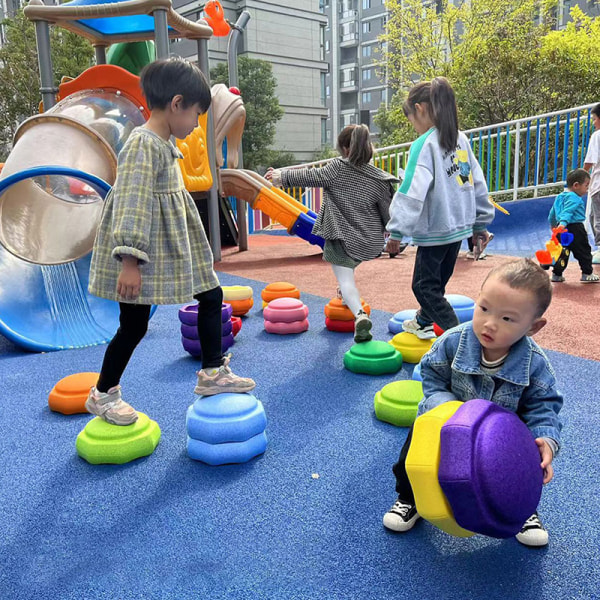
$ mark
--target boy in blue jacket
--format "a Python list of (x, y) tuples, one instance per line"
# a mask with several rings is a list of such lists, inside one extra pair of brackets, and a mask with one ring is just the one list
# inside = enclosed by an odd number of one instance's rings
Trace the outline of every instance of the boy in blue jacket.
[[(583, 199), (587, 192), (590, 184), (590, 176), (588, 172), (581, 168), (570, 171), (567, 175), (567, 186), (568, 190), (561, 193), (557, 196), (548, 217), (551, 228), (561, 225), (566, 228), (569, 233), (573, 234), (574, 238), (568, 249), (579, 263), (582, 272), (581, 283), (596, 283), (600, 281), (600, 277), (593, 272), (591, 248), (588, 239), (588, 235), (584, 225), (586, 209)], [(552, 282), (557, 283), (566, 281), (563, 274), (568, 265), (568, 252), (562, 254), (553, 267)]]
[[(443, 403), (456, 400), (464, 402), (476, 398), (489, 400), (515, 413), (528, 427), (540, 451), (540, 467), (544, 473), (543, 482), (548, 483), (553, 477), (552, 462), (560, 447), (562, 423), (559, 417), (564, 398), (557, 389), (555, 374), (545, 354), (530, 337), (546, 326), (546, 320), (543, 316), (551, 301), (552, 286), (545, 272), (530, 259), (523, 258), (496, 266), (491, 270), (483, 283), (472, 320), (445, 332), (420, 362), (424, 397), (417, 408), (419, 416)], [(412, 427), (393, 470), (398, 498), (390, 510), (383, 516), (383, 525), (391, 531), (405, 532), (411, 529), (419, 518), (412, 486), (406, 472), (405, 463), (412, 437)], [(548, 542), (548, 534), (536, 511), (524, 524), (516, 539), (525, 546), (545, 546)]]

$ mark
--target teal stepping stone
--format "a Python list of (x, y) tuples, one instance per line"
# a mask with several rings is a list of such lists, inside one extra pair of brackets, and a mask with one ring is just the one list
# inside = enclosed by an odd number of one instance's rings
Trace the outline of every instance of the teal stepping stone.
[(392, 346), (386, 342), (375, 340), (371, 341), (355, 344), (345, 353), (343, 361), (345, 368), (353, 372), (373, 375), (377, 375), (395, 373), (400, 370), (402, 363), (402, 355)]
[(376, 393), (374, 400), (374, 405), (376, 417), (380, 420), (401, 427), (408, 427), (412, 425), (416, 418), (418, 405), (423, 396), (422, 382), (413, 380), (402, 380), (389, 383)]
[(112, 425), (97, 417), (91, 420), (79, 434), (76, 441), (76, 449), (79, 456), (91, 464), (123, 464), (151, 454), (159, 443), (161, 432), (157, 423), (149, 418), (146, 414), (138, 412), (138, 420), (133, 424), (126, 426)]

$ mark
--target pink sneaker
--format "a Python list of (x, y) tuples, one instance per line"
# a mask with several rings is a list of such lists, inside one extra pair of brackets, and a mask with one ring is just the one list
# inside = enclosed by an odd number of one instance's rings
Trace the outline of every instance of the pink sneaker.
[(208, 396), (223, 393), (247, 393), (254, 389), (256, 384), (252, 379), (238, 376), (234, 374), (229, 366), (230, 356), (226, 356), (221, 367), (213, 374), (209, 374), (203, 369), (197, 372), (198, 380), (194, 392), (199, 395)]
[(85, 407), (88, 412), (97, 416), (111, 424), (121, 426), (125, 426), (133, 424), (138, 418), (137, 412), (127, 403), (122, 400), (121, 395), (121, 386), (115, 386), (106, 393), (99, 392), (95, 387), (92, 387), (85, 403)]

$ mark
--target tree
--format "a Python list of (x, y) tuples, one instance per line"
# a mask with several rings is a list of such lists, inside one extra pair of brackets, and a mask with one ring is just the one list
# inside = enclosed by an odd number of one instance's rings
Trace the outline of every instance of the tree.
[(434, 7), (424, 8), (422, 0), (387, 0), (390, 16), (383, 59), (394, 94), (390, 107), (379, 112), (375, 119), (382, 132), (382, 144), (413, 140), (415, 133), (409, 134), (401, 106), (410, 88), (418, 81), (442, 75), (449, 79), (456, 93), (461, 127), (465, 129), (593, 102), (600, 86), (600, 19), (585, 16), (577, 6), (571, 9), (572, 20), (563, 31), (555, 31), (557, 0), (458, 0), (453, 3), (442, 0)]
[[(255, 170), (262, 166), (269, 166), (277, 162), (278, 153), (270, 148), (275, 139), (276, 123), (280, 120), (284, 113), (275, 94), (276, 88), (276, 81), (270, 63), (264, 61), (241, 56), (238, 63), (239, 71), (240, 92), (245, 104), (246, 112), (246, 124), (242, 142), (244, 167)], [(211, 82), (228, 84), (228, 69), (226, 63), (220, 63), (211, 70)], [(291, 156), (287, 152), (286, 160)]]
[[(6, 44), (0, 48), (0, 125), (0, 161), (5, 160), (12, 144), (12, 137), (17, 126), (28, 117), (39, 112), (39, 104), (41, 97), (39, 90), (40, 84), (34, 26), (20, 10), (14, 18), (3, 21), (6, 34)], [(54, 74), (54, 83), (57, 87), (63, 76), (76, 77), (92, 64), (93, 50), (90, 44), (83, 38), (58, 27), (52, 27), (50, 36)]]

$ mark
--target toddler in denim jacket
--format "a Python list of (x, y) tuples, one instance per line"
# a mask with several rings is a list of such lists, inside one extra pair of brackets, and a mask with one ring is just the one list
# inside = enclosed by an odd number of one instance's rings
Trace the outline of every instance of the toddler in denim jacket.
[[(540, 451), (541, 467), (544, 471), (544, 484), (553, 478), (552, 460), (559, 450), (561, 425), (558, 415), (564, 400), (556, 388), (555, 374), (545, 354), (530, 337), (544, 327), (546, 320), (543, 316), (551, 301), (552, 289), (546, 273), (530, 259), (520, 259), (494, 267), (483, 282), (472, 321), (449, 330), (435, 342), (421, 362), (424, 397), (419, 405), (418, 416), (443, 403), (455, 400), (466, 401), (476, 398), (487, 399), (516, 413), (530, 430)], [(383, 525), (392, 531), (403, 532), (411, 529), (419, 517), (405, 466), (412, 433), (411, 429), (393, 471), (396, 478), (397, 500), (383, 518)], [(548, 544), (548, 534), (535, 512), (526, 522), (516, 539), (527, 546), (542, 546)]]

